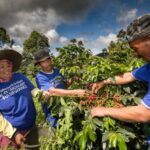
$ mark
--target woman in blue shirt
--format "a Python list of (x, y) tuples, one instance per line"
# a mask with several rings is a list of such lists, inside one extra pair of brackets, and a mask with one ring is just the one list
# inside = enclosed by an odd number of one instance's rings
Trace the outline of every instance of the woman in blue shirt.
[(35, 125), (36, 117), (36, 113), (35, 108), (32, 97), (31, 92), (34, 88), (33, 84), (22, 74), (20, 73), (14, 73), (19, 69), (21, 62), (22, 58), (21, 54), (14, 50), (10, 49), (2, 49), (4, 50), (0, 50), (0, 124), (0, 148), (5, 148), (9, 145), (16, 147), (21, 144), (24, 139), (24, 134), (25, 134), (32, 129)]

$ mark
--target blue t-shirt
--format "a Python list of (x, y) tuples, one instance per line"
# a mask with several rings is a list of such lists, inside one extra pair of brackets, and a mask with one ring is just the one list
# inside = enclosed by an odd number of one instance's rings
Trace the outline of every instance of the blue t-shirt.
[(150, 108), (150, 63), (148, 63), (143, 66), (134, 70), (133, 71), (132, 73), (133, 77), (137, 79), (138, 80), (143, 81), (148, 83), (148, 91), (146, 95), (144, 97), (141, 103), (147, 107), (149, 110)]
[(31, 92), (32, 89), (34, 89), (34, 87), (32, 84), (23, 74), (19, 73), (14, 73), (11, 80), (7, 82), (3, 83), (0, 83), (0, 111), (7, 120), (11, 123), (13, 127), (17, 128), (17, 130), (23, 130), (28, 129), (34, 126), (35, 124), (36, 117), (36, 113), (32, 97)]
[[(44, 90), (48, 91), (49, 89), (54, 88), (64, 89), (65, 87), (66, 79), (65, 81), (64, 77), (60, 74), (59, 69), (54, 68), (51, 73), (39, 72), (36, 76), (36, 81), (38, 88)], [(47, 103), (43, 103), (43, 111), (44, 111), (47, 122), (48, 122), (52, 125), (51, 126), (55, 127), (57, 122), (58, 118), (57, 116), (53, 117), (51, 116), (50, 111), (51, 108), (48, 108), (46, 104)]]
[(47, 91), (51, 88), (57, 88), (64, 89), (65, 87), (65, 81), (64, 77), (60, 74), (59, 69), (54, 68), (52, 72), (53, 73), (47, 73), (40, 71), (36, 76), (36, 82), (39, 89), (45, 90)]

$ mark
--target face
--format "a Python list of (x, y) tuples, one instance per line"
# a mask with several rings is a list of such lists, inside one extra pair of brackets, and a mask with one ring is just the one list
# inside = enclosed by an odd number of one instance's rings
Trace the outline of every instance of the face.
[(143, 58), (147, 61), (150, 61), (150, 37), (149, 39), (141, 40), (137, 40), (130, 43), (130, 48), (131, 46), (132, 50), (133, 48), (136, 53), (138, 57), (139, 56)]
[(52, 65), (51, 60), (52, 59), (48, 58), (47, 59), (39, 63), (40, 66), (44, 72), (51, 72), (52, 70)]
[(7, 81), (11, 79), (12, 75), (12, 73), (13, 65), (11, 61), (4, 59), (5, 60), (0, 60), (0, 80), (3, 81)]

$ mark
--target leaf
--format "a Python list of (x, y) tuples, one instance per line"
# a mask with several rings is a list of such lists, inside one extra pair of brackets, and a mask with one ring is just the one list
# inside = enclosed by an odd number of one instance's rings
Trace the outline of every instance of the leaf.
[(131, 91), (130, 87), (126, 87), (124, 88), (123, 88), (125, 92), (129, 93), (130, 95)]
[(138, 97), (134, 97), (134, 101), (136, 104), (140, 104), (141, 100), (142, 99)]
[(106, 127), (106, 130), (109, 130), (110, 127), (113, 127), (114, 129), (115, 125), (115, 120), (114, 120), (109, 117), (106, 117), (102, 120), (104, 120), (104, 125), (103, 125), (105, 129)]
[(121, 96), (121, 100), (124, 105), (127, 105), (128, 100), (127, 96)]
[(64, 99), (63, 98), (62, 96), (60, 100), (61, 102), (62, 107), (63, 106), (67, 106), (67, 105)]
[(118, 134), (118, 144), (119, 150), (127, 150), (127, 148), (124, 138), (120, 135), (122, 134)]
[(91, 141), (95, 142), (96, 141), (96, 137), (93, 131), (91, 126), (87, 126), (88, 135)]
[(60, 70), (60, 72), (64, 77), (65, 73), (65, 69), (64, 68)]
[(37, 88), (34, 88), (31, 92), (31, 93), (33, 97), (37, 97), (40, 92), (42, 91)]
[(105, 132), (102, 137), (102, 143), (106, 142), (109, 138), (109, 136), (113, 133), (111, 132), (107, 131), (109, 132)]
[(124, 129), (120, 128), (117, 130), (117, 132), (122, 133), (122, 134), (127, 136), (131, 138), (135, 138), (136, 137), (135, 134)]
[(80, 137), (79, 142), (80, 150), (85, 150), (86, 146), (87, 138), (85, 134), (82, 134)]
[(74, 144), (77, 140), (78, 141), (82, 134), (82, 132), (78, 133), (75, 134), (77, 134), (74, 139), (73, 142)]
[(92, 120), (95, 125), (96, 123), (96, 125), (101, 127), (103, 123), (102, 121), (97, 118), (95, 118)]
[(116, 148), (117, 144), (117, 138), (118, 140), (117, 135), (116, 133), (112, 133), (109, 137), (109, 147), (111, 148), (112, 147)]
[(65, 143), (64, 139), (60, 138), (58, 138), (57, 140), (57, 144), (58, 143), (61, 145)]

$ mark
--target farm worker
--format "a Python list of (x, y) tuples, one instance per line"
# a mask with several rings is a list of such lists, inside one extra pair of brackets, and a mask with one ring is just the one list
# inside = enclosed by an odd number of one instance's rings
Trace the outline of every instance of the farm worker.
[(148, 83), (149, 87), (147, 93), (141, 101), (140, 105), (120, 108), (113, 108), (95, 107), (91, 109), (91, 113), (92, 117), (96, 117), (96, 116), (100, 117), (109, 116), (114, 118), (117, 119), (128, 122), (149, 122), (150, 120), (150, 14), (147, 14), (133, 21), (127, 28), (127, 33), (129, 37), (129, 45), (137, 54), (139, 56), (145, 59), (147, 62), (145, 65), (130, 72), (125, 73), (122, 75), (115, 76), (113, 80), (109, 78), (100, 82), (94, 83), (92, 86), (92, 93), (96, 93), (103, 87), (110, 84), (117, 85), (121, 85), (129, 83), (134, 81), (137, 80), (143, 81)]
[[(0, 148), (7, 148), (8, 146), (12, 146), (16, 148), (19, 145), (25, 140), (24, 135), (35, 127), (36, 113), (31, 93), (34, 89), (34, 87), (32, 84), (23, 74), (19, 73), (14, 73), (19, 69), (21, 62), (22, 58), (21, 54), (16, 51), (12, 49), (3, 49), (1, 50), (0, 51)], [(33, 137), (36, 139), (38, 137)]]
[[(52, 96), (84, 96), (85, 94), (85, 90), (78, 89), (72, 90), (65, 90), (66, 82), (67, 82), (61, 74), (59, 69), (55, 68), (53, 68), (51, 58), (49, 52), (48, 52), (43, 49), (39, 50), (34, 54), (35, 63), (35, 67), (36, 65), (40, 66), (41, 70), (40, 72), (36, 74), (36, 82), (39, 89), (48, 91)], [(49, 108), (46, 106), (46, 102), (44, 102), (43, 105), (43, 111), (44, 111), (47, 122), (49, 122), (51, 126), (55, 127), (57, 122), (58, 118), (57, 116), (51, 116), (50, 111), (51, 108)]]
[(105, 116), (109, 116), (120, 120), (132, 122), (146, 122), (150, 121), (150, 14), (141, 17), (134, 21), (128, 26), (127, 31), (130, 37), (129, 40), (129, 44), (132, 49), (134, 49), (138, 56), (140, 56), (144, 58), (148, 63), (141, 67), (136, 69), (131, 72), (124, 73), (123, 75), (115, 76), (113, 80), (109, 78), (100, 82), (94, 83), (92, 86), (92, 93), (97, 93), (99, 89), (100, 89), (106, 85), (111, 84), (116, 85), (120, 85), (125, 84), (138, 80), (144, 81), (149, 83), (149, 86), (147, 94), (144, 97), (139, 105), (135, 106), (120, 108), (112, 108), (96, 107), (91, 110), (91, 114), (93, 117), (97, 116), (101, 117)]

